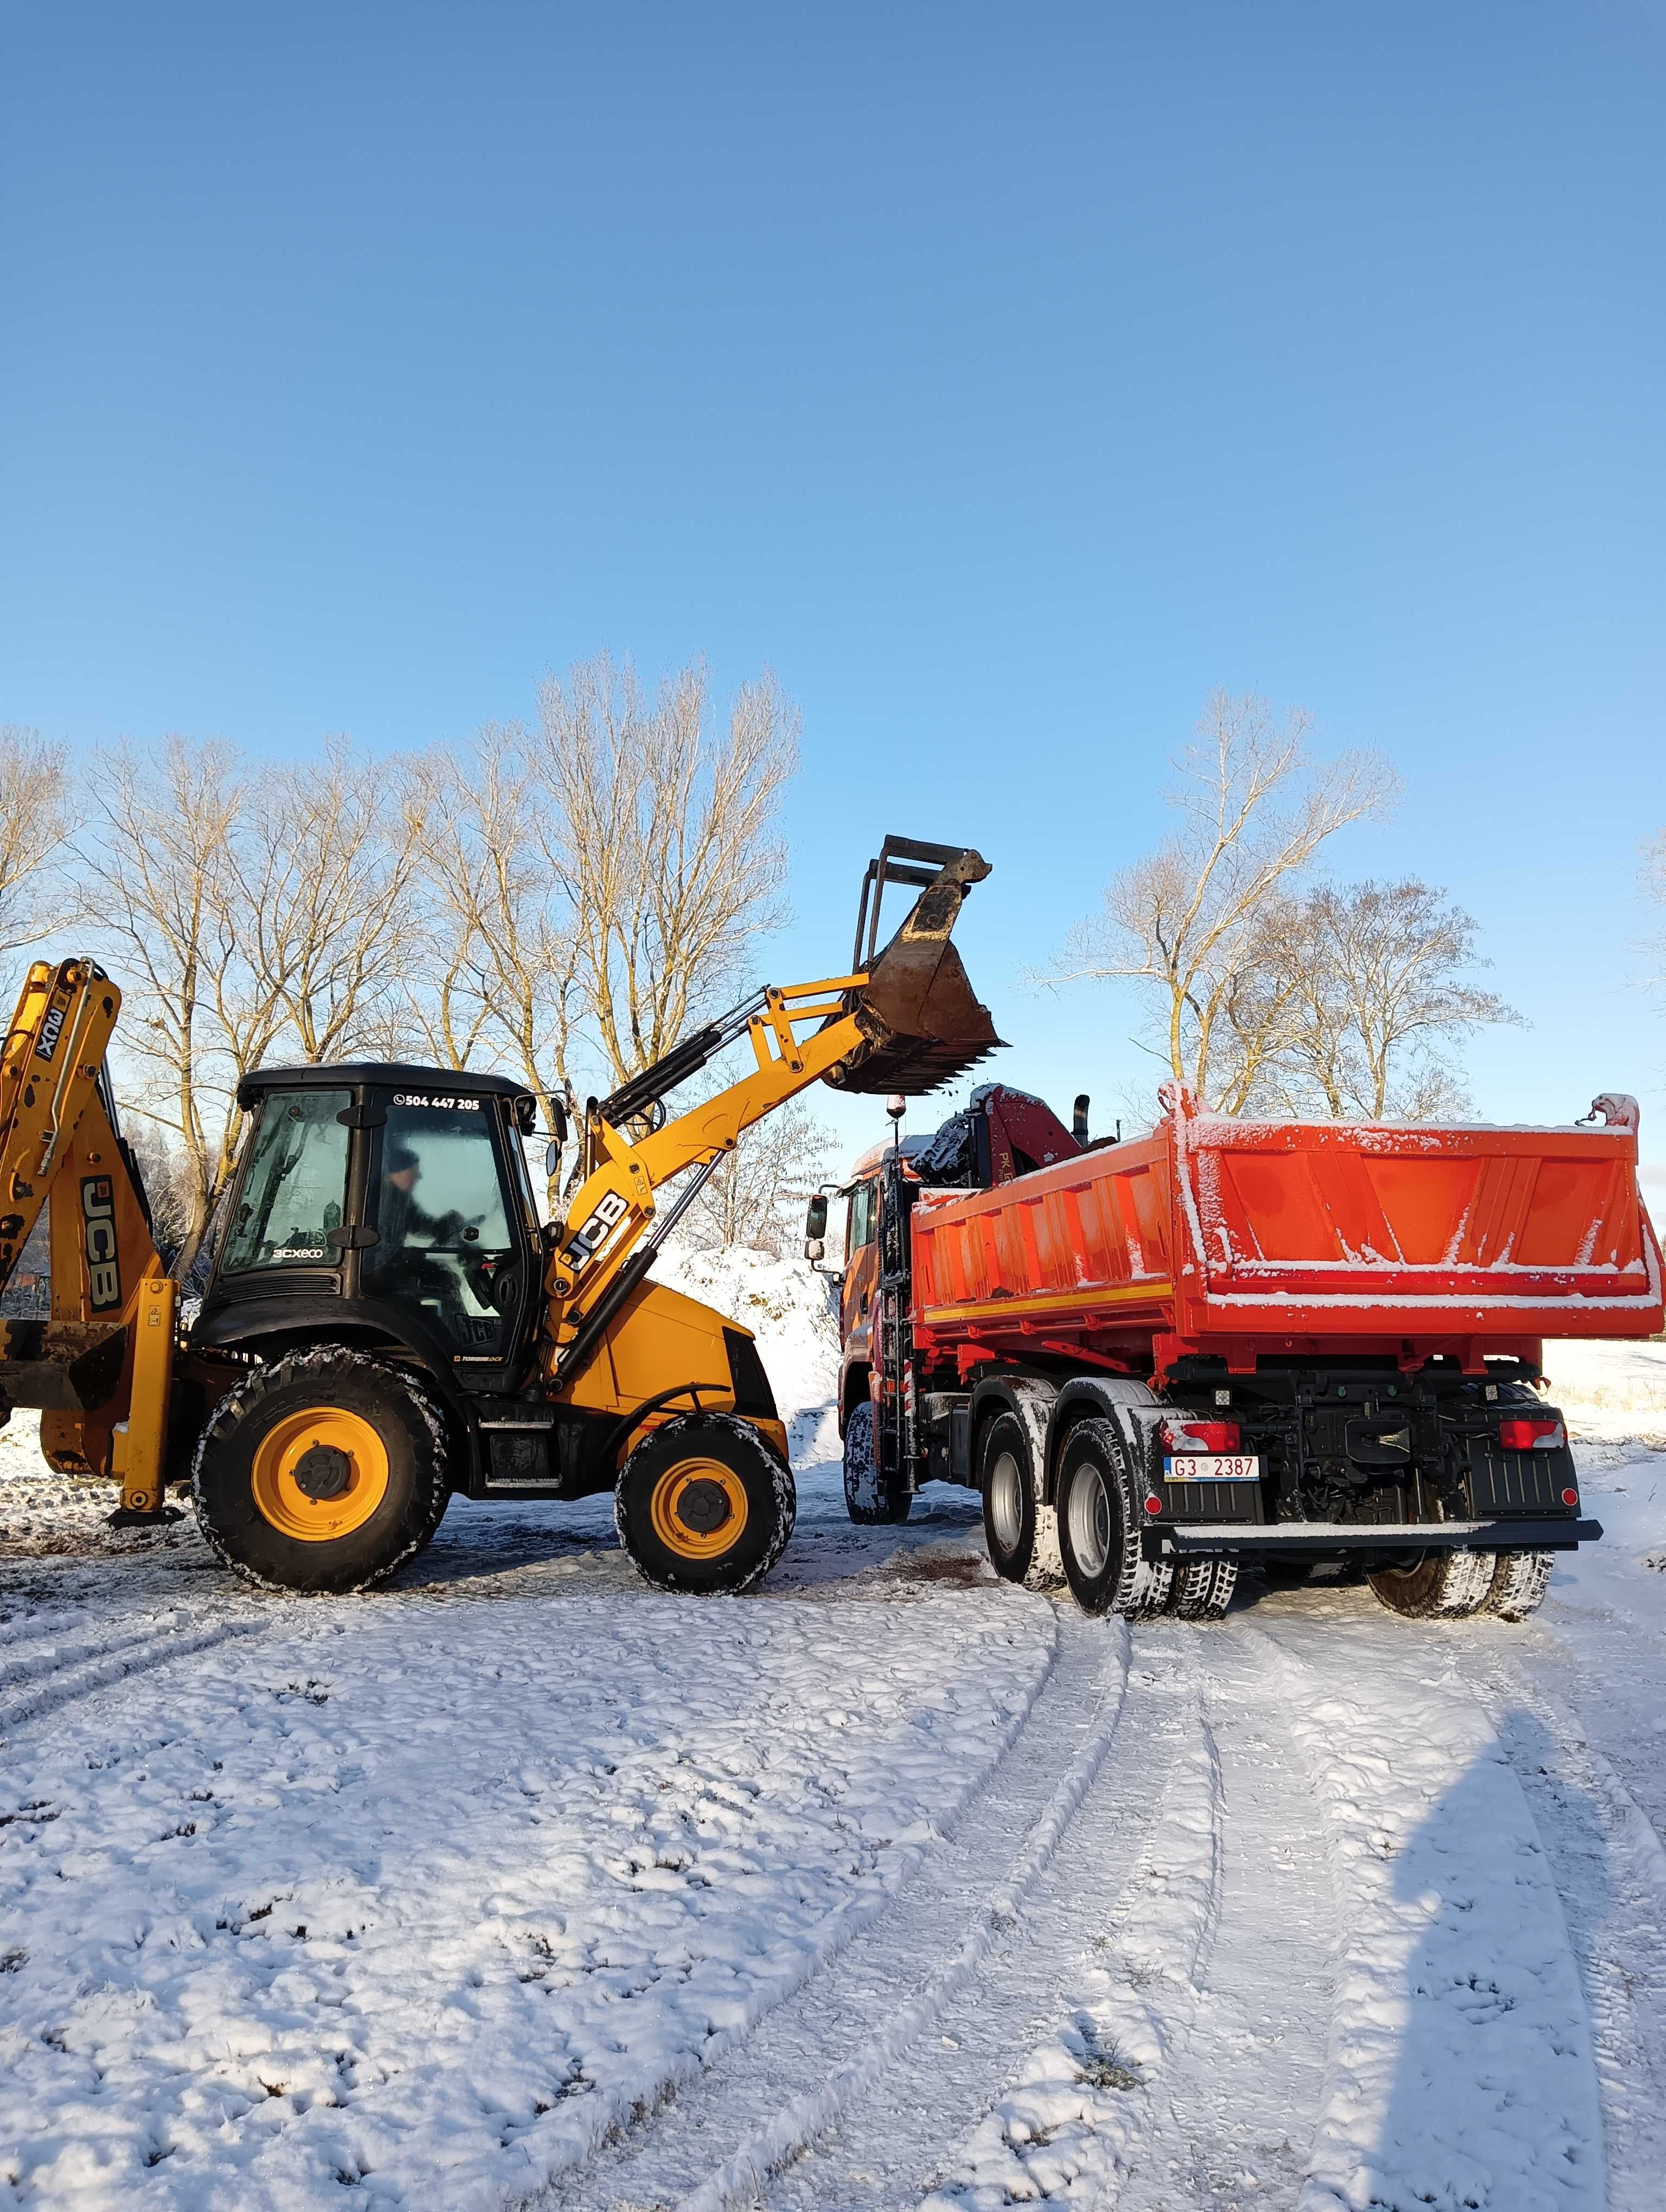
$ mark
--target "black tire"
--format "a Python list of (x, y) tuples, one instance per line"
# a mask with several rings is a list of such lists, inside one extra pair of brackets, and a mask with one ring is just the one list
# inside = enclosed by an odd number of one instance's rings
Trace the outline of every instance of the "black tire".
[(853, 1407), (847, 1419), (843, 1450), (843, 1481), (848, 1515), (857, 1525), (897, 1525), (908, 1521), (914, 1497), (897, 1475), (882, 1474), (877, 1462), (877, 1425), (873, 1401), (864, 1398)]
[(1225, 1617), (1236, 1590), (1239, 1571), (1237, 1560), (1213, 1556), (1184, 1560), (1172, 1570), (1172, 1582), (1166, 1609), (1180, 1619), (1190, 1620), (1217, 1620)]
[(1386, 1608), (1408, 1618), (1464, 1618), (1477, 1613), (1487, 1601), (1495, 1576), (1496, 1555), (1491, 1552), (1460, 1551), (1429, 1552), (1413, 1565), (1371, 1571), (1367, 1578), (1375, 1595)]
[[(434, 1395), (416, 1376), (361, 1352), (327, 1344), (297, 1352), (252, 1370), (216, 1407), (197, 1445), (192, 1474), (198, 1518), (209, 1546), (234, 1573), (262, 1587), (317, 1594), (346, 1594), (380, 1583), (424, 1547), (438, 1526), (451, 1492), (451, 1456), (445, 1417)], [(331, 1535), (321, 1513), (317, 1534), (303, 1534), (271, 1517), (285, 1497), (282, 1440), (291, 1429), (305, 1428), (313, 1414), (327, 1446), (333, 1420), (379, 1439), (386, 1477), (380, 1496), (344, 1533)], [(344, 1481), (340, 1498), (344, 1519), (372, 1494), (380, 1474), (352, 1455), (328, 1447), (327, 1479)], [(333, 1463), (346, 1458), (344, 1477)]]
[(1139, 1505), (1118, 1432), (1108, 1419), (1091, 1417), (1070, 1429), (1059, 1455), (1055, 1490), (1058, 1535), (1065, 1577), (1079, 1607), (1088, 1614), (1112, 1613), (1130, 1619), (1144, 1618), (1163, 1610), (1171, 1594), (1174, 1569), (1168, 1564), (1146, 1562), (1140, 1554)]
[(703, 1595), (735, 1594), (757, 1585), (775, 1565), (792, 1534), (796, 1514), (796, 1492), (790, 1471), (750, 1424), (729, 1414), (695, 1413), (667, 1420), (639, 1446), (620, 1471), (615, 1487), (615, 1522), (622, 1546), (641, 1577), (659, 1589)]
[(979, 1480), (988, 1552), (993, 1568), (1005, 1580), (1043, 1591), (1061, 1586), (1065, 1577), (1058, 1548), (1055, 1516), (1050, 1508), (1038, 1504), (1035, 1437), (1023, 1419), (1011, 1411), (1003, 1411), (984, 1427), (979, 1443)]
[(1547, 1590), (1555, 1554), (1547, 1551), (1507, 1551), (1499, 1553), (1491, 1586), (1479, 1610), (1511, 1623), (1520, 1623), (1537, 1609)]

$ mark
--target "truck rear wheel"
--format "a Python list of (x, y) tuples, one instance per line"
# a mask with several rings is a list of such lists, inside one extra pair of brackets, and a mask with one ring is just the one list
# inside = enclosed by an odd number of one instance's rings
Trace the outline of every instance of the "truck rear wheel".
[(1555, 1555), (1548, 1551), (1506, 1551), (1497, 1554), (1497, 1565), (1489, 1590), (1479, 1610), (1514, 1624), (1523, 1620), (1537, 1609), (1547, 1589)]
[(793, 1476), (751, 1425), (732, 1415), (699, 1413), (678, 1416), (656, 1429), (628, 1458), (615, 1484), (615, 1519), (622, 1546), (643, 1578), (660, 1589), (701, 1594), (733, 1594), (751, 1588), (769, 1573), (783, 1551), (795, 1525), (796, 1496)]
[(1235, 1593), (1238, 1574), (1238, 1562), (1228, 1559), (1207, 1557), (1183, 1561), (1172, 1569), (1172, 1583), (1166, 1610), (1183, 1620), (1209, 1620), (1225, 1618)]
[(1091, 1417), (1070, 1429), (1060, 1454), (1056, 1488), (1057, 1526), (1064, 1575), (1079, 1607), (1090, 1614), (1110, 1613), (1133, 1620), (1162, 1612), (1170, 1595), (1174, 1569), (1167, 1563), (1146, 1562), (1141, 1555), (1138, 1504), (1116, 1431), (1109, 1420)]
[(1008, 1410), (997, 1415), (984, 1430), (980, 1445), (980, 1484), (988, 1557), (996, 1572), (1003, 1578), (1040, 1592), (1055, 1589), (1064, 1582), (1055, 1512), (1038, 1502), (1033, 1436), (1020, 1416)]
[(876, 1413), (871, 1400), (864, 1399), (851, 1409), (847, 1419), (843, 1452), (843, 1481), (848, 1515), (857, 1525), (899, 1525), (908, 1519), (914, 1498), (897, 1474), (885, 1475), (879, 1467)]
[(1444, 1551), (1426, 1553), (1415, 1565), (1371, 1571), (1367, 1578), (1375, 1595), (1388, 1609), (1411, 1618), (1462, 1618), (1477, 1613), (1487, 1601), (1495, 1576), (1496, 1555), (1491, 1552)]
[(450, 1456), (443, 1412), (416, 1377), (373, 1357), (338, 1346), (319, 1346), (256, 1368), (220, 1401), (198, 1441), (192, 1466), (198, 1518), (210, 1547), (242, 1577), (264, 1586), (322, 1594), (351, 1593), (382, 1581), (432, 1539), (450, 1492)]

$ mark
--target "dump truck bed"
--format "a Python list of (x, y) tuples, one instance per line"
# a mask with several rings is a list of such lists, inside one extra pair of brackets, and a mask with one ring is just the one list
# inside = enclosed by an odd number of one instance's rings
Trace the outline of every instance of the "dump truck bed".
[(1650, 1336), (1663, 1324), (1661, 1255), (1638, 1191), (1636, 1125), (1544, 1128), (1283, 1123), (1238, 1120), (1198, 1111), (1183, 1095), (1151, 1138), (1091, 1152), (984, 1193), (922, 1193), (913, 1212), (915, 1331), (921, 1346), (975, 1359), (979, 1345), (1003, 1357), (1046, 1352), (1164, 1373), (1183, 1353), (1217, 1353), (1242, 1372), (1268, 1352), (1389, 1352), (1409, 1362), (1445, 1351), (1474, 1370), (1490, 1350), (1535, 1358), (1543, 1336)]

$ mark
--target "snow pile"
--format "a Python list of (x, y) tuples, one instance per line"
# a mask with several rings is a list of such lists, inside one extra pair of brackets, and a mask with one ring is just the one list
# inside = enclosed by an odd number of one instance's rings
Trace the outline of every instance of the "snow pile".
[(838, 1455), (836, 1407), (840, 1354), (836, 1285), (830, 1277), (816, 1273), (803, 1258), (779, 1259), (744, 1247), (705, 1252), (671, 1245), (655, 1261), (654, 1279), (707, 1304), (753, 1331), (782, 1417), (787, 1425), (793, 1466)]

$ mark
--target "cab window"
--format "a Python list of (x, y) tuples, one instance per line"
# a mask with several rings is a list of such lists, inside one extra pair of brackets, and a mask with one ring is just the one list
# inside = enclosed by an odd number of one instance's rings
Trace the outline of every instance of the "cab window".
[(877, 1185), (871, 1181), (856, 1185), (850, 1196), (846, 1249), (852, 1253), (873, 1242), (875, 1231)]
[(351, 1105), (351, 1094), (344, 1089), (307, 1092), (268, 1092), (262, 1105), (238, 1204), (228, 1224), (222, 1267), (227, 1273), (258, 1268), (337, 1266), (342, 1255), (329, 1233), (341, 1226), (346, 1193), (350, 1133), (338, 1118)]
[(431, 1102), (407, 1098), (390, 1104), (381, 1139), (370, 1218), (378, 1240), (365, 1254), (364, 1281), (373, 1294), (416, 1306), (460, 1356), (490, 1359), (508, 1356), (520, 1291), (519, 1238), (511, 1231), (512, 1213), (485, 1101), (453, 1097)]

